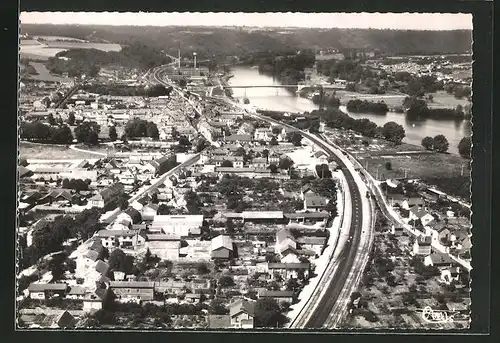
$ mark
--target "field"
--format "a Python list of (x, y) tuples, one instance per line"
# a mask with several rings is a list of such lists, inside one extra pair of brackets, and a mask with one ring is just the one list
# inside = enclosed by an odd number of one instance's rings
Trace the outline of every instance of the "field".
[(440, 91), (432, 94), (433, 98), (433, 102), (428, 102), (428, 108), (455, 108), (459, 105), (463, 106), (463, 107), (469, 103), (466, 98), (460, 99), (455, 98), (453, 94), (449, 94), (444, 91)]
[[(44, 60), (54, 56), (59, 52), (74, 48), (85, 49), (96, 49), (104, 51), (120, 51), (121, 47), (119, 44), (107, 43), (76, 42), (72, 41), (57, 41), (48, 39), (44, 37), (47, 40), (42, 43), (35, 40), (21, 40), (20, 45), (20, 54), (21, 58), (26, 58)], [(51, 37), (58, 40), (58, 37)], [(60, 39), (65, 37), (59, 37)]]
[(401, 106), (404, 99), (407, 95), (403, 94), (363, 94), (349, 91), (337, 90), (335, 96), (340, 99), (341, 105), (346, 105), (349, 100), (357, 99), (370, 101), (377, 102), (382, 100), (389, 106), (387, 107), (392, 107)]
[(38, 75), (31, 75), (30, 78), (33, 79), (43, 81), (59, 81), (63, 80), (63, 78), (51, 74), (44, 64), (36, 62), (30, 62), (31, 65), (35, 68), (38, 73)]
[(32, 159), (53, 159), (57, 160), (68, 159), (91, 158), (99, 157), (93, 154), (72, 150), (65, 146), (52, 145), (44, 144), (37, 144), (24, 142), (20, 142), (19, 149), (19, 154), (21, 158)]

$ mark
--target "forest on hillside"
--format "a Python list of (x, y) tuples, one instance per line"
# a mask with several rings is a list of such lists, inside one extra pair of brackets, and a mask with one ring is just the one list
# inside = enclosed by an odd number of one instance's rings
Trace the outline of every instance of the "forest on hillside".
[(199, 27), (164, 27), (59, 25), (39, 24), (21, 24), (21, 34), (28, 33), (32, 35), (54, 35), (94, 41), (106, 41), (126, 45), (138, 40), (146, 45), (175, 54), (179, 45), (184, 55), (189, 55), (196, 50), (200, 58), (212, 58), (217, 56), (228, 55), (253, 54), (259, 52), (283, 52), (292, 49), (314, 49), (327, 48), (346, 49), (357, 48), (378, 50), (382, 53), (402, 55), (415, 54), (427, 54), (466, 53), (471, 51), (472, 35), (470, 30), (437, 31), (385, 30), (363, 29), (296, 29), (256, 30), (250, 31), (243, 28)]

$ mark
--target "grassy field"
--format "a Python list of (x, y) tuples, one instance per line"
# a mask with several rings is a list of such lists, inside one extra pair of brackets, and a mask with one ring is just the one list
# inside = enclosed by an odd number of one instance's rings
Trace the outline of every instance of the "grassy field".
[(389, 107), (401, 106), (403, 101), (406, 96), (405, 94), (376, 94), (378, 95), (372, 94), (364, 94), (353, 92), (338, 90), (335, 96), (339, 98), (342, 105), (346, 105), (349, 100), (359, 99), (364, 100), (376, 102), (383, 100)]
[(36, 144), (24, 142), (20, 142), (19, 149), (19, 154), (21, 158), (32, 159), (54, 159), (58, 160), (69, 159), (92, 158), (97, 158), (100, 157), (94, 154), (77, 151), (73, 150), (68, 147), (64, 146), (44, 144)]
[(43, 81), (54, 81), (59, 82), (63, 80), (64, 80), (64, 78), (50, 74), (49, 70), (48, 70), (44, 64), (35, 62), (31, 62), (30, 64), (35, 68), (38, 73), (38, 75), (31, 75), (30, 78), (33, 79)]
[(25, 58), (45, 60), (56, 55), (59, 52), (74, 48), (83, 49), (96, 49), (104, 51), (120, 51), (122, 47), (118, 44), (108, 43), (101, 43), (62, 41), (45, 41), (41, 44), (34, 40), (22, 40), (20, 44), (20, 54), (21, 58)]
[(433, 98), (433, 102), (428, 102), (428, 107), (431, 108), (456, 108), (458, 104), (459, 105), (464, 106), (468, 104), (469, 103), (467, 99), (466, 98), (460, 99), (455, 98), (453, 94), (448, 94), (447, 92), (443, 91), (438, 91), (440, 92), (432, 93)]
[[(383, 157), (375, 156), (359, 158), (361, 164), (368, 167), (368, 171), (376, 177), (378, 168), (379, 179), (398, 178), (404, 177), (406, 168), (408, 178), (419, 178), (423, 179), (432, 178), (445, 178), (461, 176), (462, 166), (464, 175), (469, 174), (469, 166), (468, 161), (456, 155), (448, 154), (431, 153), (431, 154), (397, 156)], [(391, 162), (391, 170), (387, 170), (385, 166), (387, 162)]]

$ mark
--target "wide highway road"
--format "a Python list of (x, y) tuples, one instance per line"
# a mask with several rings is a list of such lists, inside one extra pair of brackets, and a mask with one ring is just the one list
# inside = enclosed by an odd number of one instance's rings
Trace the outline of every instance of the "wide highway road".
[(316, 308), (309, 318), (305, 325), (306, 328), (322, 328), (327, 321), (345, 286), (350, 273), (353, 267), (361, 240), (363, 215), (362, 210), (362, 196), (359, 190), (352, 174), (343, 161), (330, 146), (316, 136), (299, 130), (289, 125), (287, 125), (268, 117), (260, 115), (255, 115), (261, 119), (282, 126), (286, 126), (300, 133), (306, 138), (310, 140), (316, 144), (327, 153), (332, 156), (344, 174), (350, 191), (352, 203), (352, 211), (351, 226), (349, 232), (350, 239), (345, 243), (339, 257), (337, 270), (334, 275), (335, 279), (330, 281), (326, 286), (327, 290), (325, 294), (318, 303)]
[[(344, 245), (339, 257), (338, 266), (333, 279), (326, 285), (327, 291), (318, 303), (305, 325), (306, 328), (321, 328), (327, 323), (332, 311), (339, 300), (342, 291), (347, 285), (348, 278), (352, 269), (355, 265), (355, 261), (358, 253), (361, 240), (363, 215), (362, 210), (362, 195), (359, 190), (350, 169), (349, 170), (344, 162), (331, 147), (318, 137), (300, 130), (292, 126), (262, 115), (252, 113), (251, 115), (265, 121), (278, 125), (287, 127), (298, 132), (306, 138), (316, 144), (328, 154), (333, 157), (338, 166), (344, 173), (351, 196), (352, 208), (351, 226), (349, 232), (350, 239)], [(163, 84), (167, 85), (162, 76), (162, 68), (160, 67), (153, 72), (155, 80)], [(178, 89), (175, 85), (171, 85), (179, 93), (183, 95), (182, 90)]]

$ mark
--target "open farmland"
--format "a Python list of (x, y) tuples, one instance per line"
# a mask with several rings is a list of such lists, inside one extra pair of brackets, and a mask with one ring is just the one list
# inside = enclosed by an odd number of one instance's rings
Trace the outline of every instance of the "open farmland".
[(457, 99), (453, 94), (449, 94), (444, 91), (439, 91), (432, 94), (433, 98), (433, 102), (428, 102), (428, 108), (455, 108), (459, 105), (465, 107), (469, 102), (467, 98)]
[(118, 44), (108, 43), (100, 43), (68, 41), (62, 41), (48, 40), (41, 42), (34, 40), (21, 40), (20, 45), (20, 54), (21, 58), (25, 58), (42, 60), (46, 60), (50, 57), (54, 57), (58, 53), (70, 49), (95, 49), (105, 51), (120, 51), (122, 47)]
[(67, 159), (90, 158), (96, 158), (96, 154), (87, 153), (73, 150), (66, 146), (43, 144), (39, 144), (24, 142), (20, 142), (19, 149), (19, 153), (21, 158), (32, 159), (53, 159), (58, 160)]

